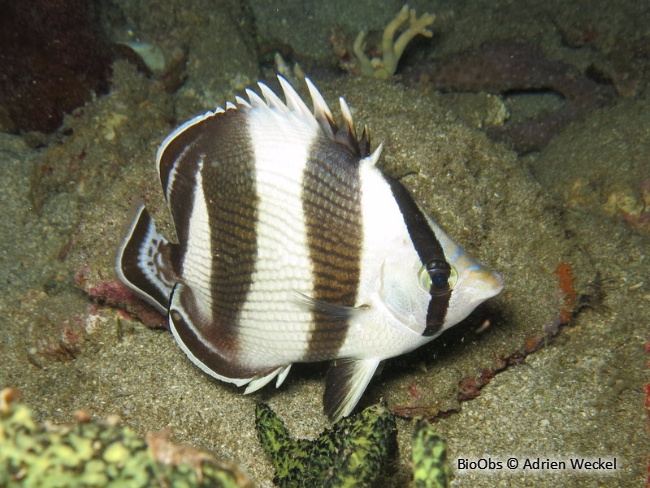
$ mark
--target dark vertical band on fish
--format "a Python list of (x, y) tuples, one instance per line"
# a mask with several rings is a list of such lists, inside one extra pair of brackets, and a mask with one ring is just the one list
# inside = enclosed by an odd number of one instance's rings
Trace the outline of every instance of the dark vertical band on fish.
[[(334, 304), (343, 307), (354, 307), (359, 286), (362, 245), (362, 213), (358, 158), (346, 146), (333, 144), (322, 135), (316, 139), (312, 145), (303, 176), (303, 191), (302, 198), (310, 257), (313, 267), (313, 298), (315, 302)], [(304, 360), (321, 360), (335, 354), (344, 342), (349, 326), (348, 317), (328, 313), (316, 308), (312, 309), (313, 325), (308, 341), (309, 347)]]
[[(209, 272), (211, 311), (209, 318), (199, 312), (194, 299), (187, 296), (180, 297), (188, 314), (181, 323), (194, 329), (192, 334), (179, 332), (189, 343), (200, 342), (219, 346), (220, 351), (236, 357), (239, 316), (252, 283), (257, 253), (256, 229), (258, 197), (256, 193), (254, 171), (255, 162), (249, 135), (246, 129), (246, 115), (243, 111), (229, 110), (224, 113), (209, 117), (183, 131), (165, 148), (160, 159), (161, 181), (167, 181), (170, 186), (167, 193), (175, 197), (169, 201), (180, 242), (188, 242), (189, 229), (198, 213), (196, 207), (186, 204), (196, 196), (190, 193), (190, 188), (201, 187), (208, 219), (209, 261), (204, 264)], [(209, 354), (209, 350), (198, 344), (187, 345), (192, 349)], [(211, 357), (197, 357), (210, 368)], [(192, 293), (187, 288), (185, 295)], [(168, 177), (173, 172), (174, 178)]]
[(176, 231), (177, 245), (159, 233), (143, 206), (139, 207), (118, 252), (116, 266), (119, 279), (135, 293), (168, 317), (169, 330), (190, 360), (210, 376), (245, 388), (250, 394), (276, 378), (276, 387), (282, 384), (293, 363), (334, 360), (325, 391), (324, 408), (333, 419), (351, 413), (382, 360), (414, 350), (466, 317), (478, 304), (502, 291), (502, 277), (481, 266), (436, 225), (399, 182), (385, 178), (376, 164), (381, 152), (381, 145), (371, 154), (367, 130), (358, 139), (350, 107), (340, 98), (342, 123), (339, 127), (319, 90), (307, 79), (313, 112), (285, 79), (279, 78), (286, 102), (260, 82), (261, 96), (250, 90), (224, 107), (193, 118), (173, 131), (160, 146), (157, 157), (158, 173)]
[[(427, 266), (428, 271), (430, 263), (444, 263), (447, 269), (450, 269), (442, 247), (434, 232), (428, 224), (426, 217), (410, 194), (401, 183), (388, 177), (387, 179), (403, 217), (413, 245), (423, 265)], [(428, 336), (434, 335), (442, 329), (452, 291), (450, 287), (436, 286), (436, 283), (432, 283), (430, 291), (431, 297), (427, 312), (426, 326), (423, 335)]]

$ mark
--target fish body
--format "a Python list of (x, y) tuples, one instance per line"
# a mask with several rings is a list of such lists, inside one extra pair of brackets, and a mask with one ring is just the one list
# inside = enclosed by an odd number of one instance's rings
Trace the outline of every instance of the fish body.
[(260, 82), (261, 97), (249, 89), (245, 98), (186, 122), (168, 136), (157, 151), (157, 168), (176, 231), (177, 244), (169, 241), (158, 232), (144, 205), (139, 207), (118, 252), (116, 268), (121, 281), (168, 318), (169, 329), (190, 360), (212, 377), (246, 388), (248, 394), (275, 379), (279, 387), (293, 363), (333, 360), (326, 378), (325, 411), (335, 420), (352, 412), (381, 361), (418, 348), (466, 317), (481, 302), (499, 293), (503, 284), (501, 276), (481, 266), (440, 229), (398, 181), (386, 177), (376, 166), (382, 146), (371, 152), (366, 130), (358, 138), (347, 103), (340, 98), (343, 125), (339, 128), (321, 94), (307, 79), (314, 110), (310, 110), (286, 80), (279, 78), (286, 102)]

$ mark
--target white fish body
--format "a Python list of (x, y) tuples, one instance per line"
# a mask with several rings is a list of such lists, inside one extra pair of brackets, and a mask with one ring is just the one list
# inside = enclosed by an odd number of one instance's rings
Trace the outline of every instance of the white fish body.
[(319, 91), (307, 80), (314, 108), (312, 113), (285, 79), (279, 78), (287, 102), (283, 102), (265, 85), (259, 84), (263, 98), (247, 89), (248, 101), (243, 99), (190, 120), (171, 133), (158, 149), (157, 167), (176, 230), (178, 244), (173, 244), (157, 232), (144, 206), (140, 207), (118, 253), (117, 272), (121, 281), (168, 317), (169, 328), (182, 349), (199, 368), (217, 379), (246, 387), (249, 394), (276, 378), (277, 387), (284, 381), (293, 363), (333, 360), (326, 379), (325, 408), (330, 417), (337, 418), (351, 413), (381, 361), (418, 348), (466, 317), (481, 302), (499, 293), (503, 285), (501, 276), (481, 266), (437, 226), (400, 183), (384, 176), (376, 166), (382, 146), (370, 153), (366, 131), (358, 139), (348, 107), (341, 98), (344, 126), (339, 129)]

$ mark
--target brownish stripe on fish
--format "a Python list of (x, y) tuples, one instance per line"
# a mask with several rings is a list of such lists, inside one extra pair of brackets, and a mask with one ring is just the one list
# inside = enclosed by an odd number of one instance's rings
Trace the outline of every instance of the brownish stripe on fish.
[[(313, 300), (345, 307), (354, 307), (359, 287), (363, 231), (359, 166), (359, 158), (343, 145), (334, 145), (327, 139), (320, 137), (314, 141), (303, 176), (303, 192), (302, 197), (310, 256), (313, 267)], [(336, 353), (344, 342), (349, 326), (348, 320), (314, 309), (312, 315), (312, 329), (308, 340), (309, 348), (305, 355), (307, 361), (326, 359)]]

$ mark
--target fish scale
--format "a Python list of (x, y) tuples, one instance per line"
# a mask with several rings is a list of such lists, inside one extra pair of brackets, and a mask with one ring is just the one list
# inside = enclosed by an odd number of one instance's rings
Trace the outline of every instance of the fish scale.
[(264, 84), (258, 83), (262, 96), (246, 89), (247, 100), (242, 97), (184, 123), (165, 138), (157, 153), (157, 168), (176, 231), (176, 243), (159, 234), (145, 207), (140, 205), (119, 249), (116, 266), (119, 279), (139, 296), (168, 317), (168, 326), (182, 350), (195, 365), (216, 379), (244, 387), (249, 394), (275, 379), (279, 388), (294, 363), (331, 360), (324, 393), (324, 410), (333, 420), (351, 414), (381, 361), (419, 348), (466, 317), (481, 302), (499, 293), (504, 285), (501, 276), (477, 263), (432, 220), (402, 184), (383, 175), (377, 166), (383, 146), (371, 151), (366, 129), (358, 138), (349, 107), (341, 97), (342, 123), (339, 127), (324, 99), (312, 83), (306, 80), (314, 110), (310, 110), (285, 79), (278, 77), (286, 103)]

